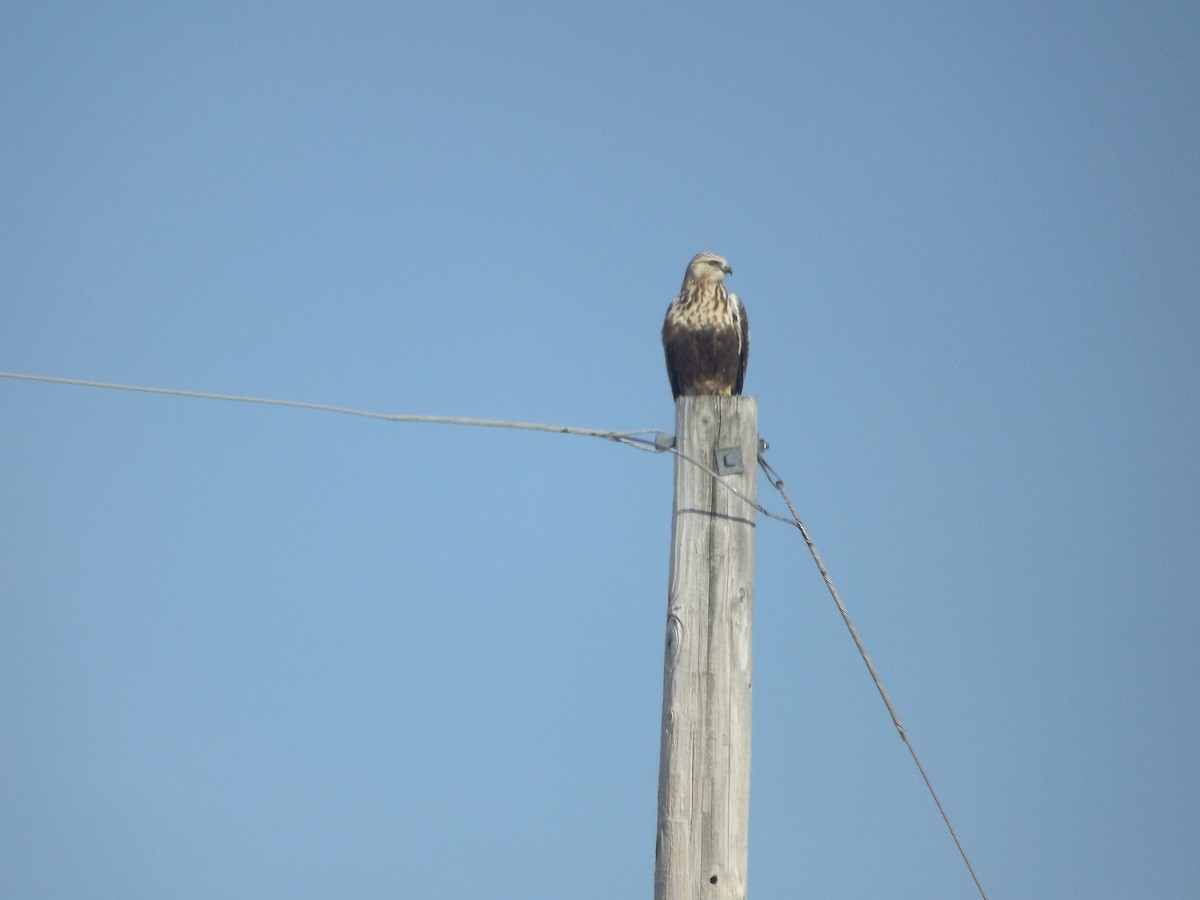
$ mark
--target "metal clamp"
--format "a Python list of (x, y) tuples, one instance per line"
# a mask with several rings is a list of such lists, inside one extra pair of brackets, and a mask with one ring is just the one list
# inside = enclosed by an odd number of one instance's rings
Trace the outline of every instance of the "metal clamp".
[(715, 454), (715, 469), (719, 475), (742, 474), (744, 470), (741, 451), (739, 447), (718, 449)]

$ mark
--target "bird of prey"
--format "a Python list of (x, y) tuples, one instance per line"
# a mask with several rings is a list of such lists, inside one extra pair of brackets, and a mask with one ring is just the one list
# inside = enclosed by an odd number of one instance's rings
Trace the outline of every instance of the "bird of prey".
[(727, 292), (723, 278), (733, 270), (724, 258), (713, 253), (704, 252), (696, 255), (688, 265), (679, 295), (668, 307), (662, 331), (668, 374), (674, 399), (684, 395), (739, 395), (742, 391), (749, 350), (749, 328), (745, 307), (737, 296)]

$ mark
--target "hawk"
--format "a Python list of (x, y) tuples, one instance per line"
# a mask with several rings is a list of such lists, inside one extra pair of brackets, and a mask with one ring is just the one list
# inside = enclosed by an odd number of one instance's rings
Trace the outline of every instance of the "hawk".
[(662, 331), (667, 369), (674, 399), (684, 395), (739, 395), (742, 391), (749, 350), (749, 328), (745, 307), (737, 296), (727, 292), (722, 279), (733, 270), (724, 258), (713, 253), (704, 252), (696, 255), (688, 265), (679, 295), (668, 307)]

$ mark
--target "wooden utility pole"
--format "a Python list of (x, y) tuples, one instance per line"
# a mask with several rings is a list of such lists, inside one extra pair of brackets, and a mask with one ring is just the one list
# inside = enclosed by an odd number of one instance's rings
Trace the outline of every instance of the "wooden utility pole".
[[(668, 599), (654, 900), (746, 900), (749, 795), (755, 509), (707, 472), (676, 455), (674, 508)], [(721, 474), (720, 480), (755, 499), (758, 445), (756, 400), (748, 397), (685, 396), (676, 401), (676, 450)]]

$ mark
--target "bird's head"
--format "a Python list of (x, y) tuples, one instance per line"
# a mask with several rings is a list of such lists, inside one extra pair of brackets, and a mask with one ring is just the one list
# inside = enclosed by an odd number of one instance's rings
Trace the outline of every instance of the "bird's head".
[(714, 253), (708, 252), (703, 252), (696, 255), (690, 262), (686, 271), (684, 283), (721, 282), (726, 274), (732, 274), (732, 268), (724, 258)]

